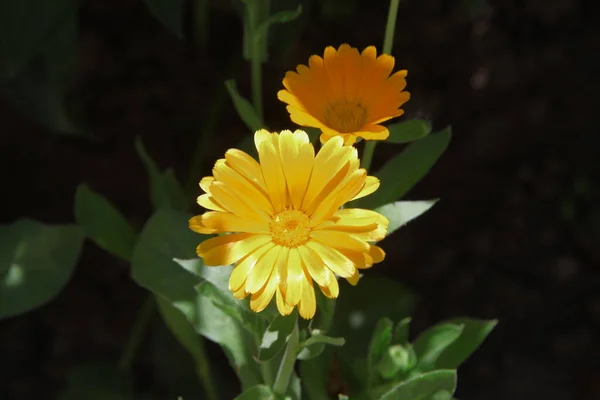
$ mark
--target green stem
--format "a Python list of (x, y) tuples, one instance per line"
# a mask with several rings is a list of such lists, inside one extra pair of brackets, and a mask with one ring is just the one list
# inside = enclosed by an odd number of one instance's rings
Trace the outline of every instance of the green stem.
[(397, 18), (399, 4), (399, 0), (391, 0), (389, 9), (384, 39), (383, 48), (383, 53), (387, 54), (391, 54), (393, 45), (395, 31), (395, 27)]
[(259, 46), (254, 42), (253, 47), (251, 63), (251, 76), (252, 98), (252, 102), (262, 122), (263, 118), (262, 93), (262, 64), (260, 59), (260, 55)]
[(281, 362), (275, 382), (273, 386), (273, 391), (280, 396), (284, 396), (287, 391), (291, 377), (293, 373), (299, 346), (299, 331), (297, 321), (289, 339)]
[[(390, 4), (385, 32), (383, 47), (383, 54), (391, 54), (393, 46), (394, 36), (399, 4), (399, 0), (390, 0)], [(368, 171), (371, 166), (373, 156), (377, 142), (378, 141), (366, 141), (362, 156), (362, 167)]]
[(154, 296), (150, 294), (138, 312), (124, 350), (118, 364), (119, 369), (125, 371), (129, 370), (144, 333), (150, 321), (155, 305)]
[(266, 54), (267, 40), (268, 36), (267, 33), (257, 36), (258, 29), (262, 22), (268, 18), (270, 7), (270, 0), (253, 0), (247, 2), (247, 6), (248, 18), (247, 22), (248, 26), (246, 33), (249, 37), (250, 43), (251, 81), (252, 97), (252, 102), (261, 120), (263, 119), (262, 84), (262, 63)]

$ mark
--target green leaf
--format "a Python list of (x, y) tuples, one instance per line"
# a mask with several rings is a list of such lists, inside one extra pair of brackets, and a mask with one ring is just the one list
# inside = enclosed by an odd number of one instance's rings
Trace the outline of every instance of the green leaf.
[(409, 191), (415, 184), (421, 180), (435, 163), (448, 146), (451, 138), (451, 130), (448, 128), (440, 132), (428, 136), (410, 144), (405, 150), (389, 161), (375, 174), (381, 181), (380, 187), (374, 194), (358, 200), (361, 208), (373, 209), (385, 204), (395, 201)]
[(392, 124), (388, 126), (390, 135), (385, 142), (398, 144), (407, 143), (420, 139), (428, 135), (431, 131), (431, 126), (430, 122), (423, 120), (416, 119), (414, 120), (408, 120), (401, 122)]
[(146, 5), (154, 16), (156, 18), (179, 39), (183, 39), (183, 22), (184, 0), (145, 0)]
[(420, 371), (425, 372), (437, 369), (443, 369), (436, 367), (438, 358), (444, 350), (457, 340), (463, 331), (464, 326), (454, 324), (444, 323), (433, 326), (421, 334), (414, 343), (414, 350), (417, 356), (418, 361), (416, 366)]
[(462, 325), (463, 329), (461, 335), (439, 355), (435, 365), (436, 369), (443, 369), (456, 368), (464, 362), (480, 345), (491, 332), (497, 324), (498, 320), (482, 320), (467, 318), (458, 318), (447, 321), (449, 323)]
[[(262, 120), (254, 107), (248, 100), (241, 96), (237, 90), (235, 80), (232, 79), (225, 81), (225, 86), (233, 102), (234, 107), (242, 120), (252, 133), (263, 128), (264, 128)], [(251, 143), (253, 146), (253, 141)]]
[(74, 225), (47, 225), (28, 219), (21, 219), (9, 225), (0, 226), (0, 318), (4, 318), (18, 315), (45, 304), (57, 295), (63, 288), (69, 279), (79, 256), (84, 236), (82, 230)]
[[(207, 356), (203, 344), (194, 328), (181, 311), (172, 305), (166, 300), (160, 297), (156, 297), (158, 308), (165, 324), (181, 344), (193, 358), (196, 369), (199, 376), (207, 363)], [(214, 392), (214, 386), (206, 391)]]
[(67, 374), (67, 386), (64, 391), (58, 395), (58, 400), (79, 400), (83, 399), (90, 400), (133, 400), (133, 392), (130, 377), (110, 364), (97, 363), (81, 365), (74, 368)]
[(269, 361), (282, 351), (289, 339), (293, 330), (296, 325), (297, 313), (295, 310), (291, 315), (286, 316), (278, 315), (269, 325), (264, 333), (259, 347), (258, 360), (263, 361)]
[(377, 371), (383, 378), (387, 380), (391, 379), (409, 371), (414, 367), (417, 361), (417, 358), (413, 349), (412, 345), (408, 344), (402, 345), (398, 344), (390, 346), (384, 354), (380, 361), (376, 366)]
[(405, 344), (408, 342), (409, 334), (409, 326), (412, 319), (408, 317), (399, 321), (394, 329), (393, 338), (393, 344)]
[(164, 172), (161, 172), (157, 165), (147, 152), (140, 137), (136, 137), (135, 148), (138, 155), (142, 161), (147, 171), (150, 183), (150, 195), (153, 205), (156, 210), (161, 209), (173, 209), (182, 211), (186, 209), (187, 205), (183, 189), (177, 180), (172, 169), (168, 169)]
[(382, 318), (377, 323), (370, 342), (367, 360), (367, 364), (369, 372), (369, 376), (373, 374), (373, 370), (376, 364), (380, 362), (387, 351), (392, 342), (393, 322), (387, 318)]
[[(202, 276), (213, 268), (217, 269), (222, 267), (204, 267), (195, 256), (195, 248), (206, 236), (196, 234), (188, 228), (188, 221), (191, 216), (174, 210), (163, 209), (156, 212), (148, 221), (140, 234), (133, 253), (132, 262), (132, 278), (140, 285), (168, 301), (176, 308), (181, 311), (197, 332), (222, 346), (232, 365), (242, 382), (242, 387), (247, 388), (260, 382), (256, 364), (252, 358), (253, 339), (238, 322), (215, 305), (212, 300), (197, 293), (196, 286), (206, 280)], [(193, 260), (187, 263), (178, 262), (174, 260)], [(181, 264), (185, 265), (189, 269), (183, 268)]]
[(0, 1), (0, 76), (4, 76), (10, 79), (16, 76), (22, 68), (31, 62), (34, 58), (42, 53), (48, 44), (70, 19), (76, 14), (78, 2), (74, 0), (58, 0), (50, 2), (43, 0), (21, 0), (17, 1)]
[(318, 330), (315, 330), (310, 337), (300, 344), (300, 351), (297, 357), (300, 360), (308, 360), (318, 356), (322, 353), (324, 349), (326, 344), (340, 347), (345, 345), (345, 339), (342, 337), (332, 337), (320, 334)]
[(423, 400), (427, 399), (441, 391), (446, 391), (454, 394), (456, 386), (456, 371), (452, 370), (440, 370), (429, 372), (400, 383), (384, 394), (380, 399), (383, 400)]
[[(253, 34), (253, 41), (259, 42), (267, 37), (268, 31), (271, 26), (275, 24), (281, 24), (290, 22), (294, 20), (299, 17), (302, 13), (302, 6), (300, 3), (295, 10), (288, 10), (275, 13), (271, 15), (265, 20), (261, 23)], [(265, 59), (263, 62), (267, 60)]]
[(136, 238), (136, 233), (125, 219), (115, 207), (104, 197), (82, 184), (77, 189), (75, 200), (75, 220), (84, 230), (89, 238), (95, 242), (98, 246), (115, 255), (127, 261), (130, 260)]
[(300, 377), (304, 388), (304, 392), (308, 399), (313, 400), (330, 400), (328, 388), (328, 380), (330, 367), (334, 354), (331, 348), (327, 348), (317, 357), (299, 362), (299, 367)]
[(276, 400), (277, 398), (269, 386), (265, 385), (256, 385), (243, 392), (242, 394), (235, 398), (235, 400), (259, 400), (257, 399), (266, 400)]
[(389, 221), (389, 223), (387, 235), (389, 235), (412, 220), (429, 210), (439, 199), (434, 200), (420, 201), (397, 201), (377, 208), (375, 211), (385, 216)]

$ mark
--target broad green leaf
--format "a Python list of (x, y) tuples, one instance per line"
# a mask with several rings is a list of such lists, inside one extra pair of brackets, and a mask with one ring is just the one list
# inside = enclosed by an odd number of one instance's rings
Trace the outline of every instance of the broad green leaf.
[(130, 260), (136, 238), (136, 234), (130, 225), (120, 213), (106, 198), (95, 192), (87, 186), (83, 184), (77, 188), (75, 200), (75, 220), (84, 230), (87, 236), (92, 240), (100, 247), (113, 254), (127, 261)]
[(401, 382), (381, 396), (380, 400), (424, 400), (430, 398), (440, 391), (444, 391), (454, 393), (456, 386), (456, 371), (452, 370), (437, 370), (420, 375), (406, 381)]
[(277, 398), (269, 386), (265, 385), (256, 385), (243, 392), (242, 394), (235, 398), (235, 400), (259, 400), (257, 399), (266, 400), (276, 400)]
[(398, 144), (407, 143), (420, 139), (428, 135), (431, 131), (431, 126), (430, 122), (423, 120), (416, 119), (414, 120), (408, 120), (401, 122), (392, 124), (388, 126), (390, 135), (385, 142)]
[[(262, 129), (264, 126), (261, 118), (255, 108), (248, 100), (241, 96), (237, 90), (235, 80), (232, 79), (225, 81), (225, 86), (233, 102), (234, 107), (242, 120), (246, 125), (253, 135), (255, 131)], [(241, 149), (245, 151), (247, 149)], [(253, 142), (251, 142), (252, 146)]]
[(80, 400), (84, 399), (89, 400), (134, 400), (133, 391), (129, 376), (110, 364), (103, 364), (99, 363), (81, 365), (70, 371), (67, 376), (67, 384), (65, 390), (58, 395), (58, 400)]
[[(173, 306), (166, 300), (160, 297), (156, 297), (158, 308), (165, 324), (181, 344), (188, 352), (192, 356), (198, 376), (206, 376), (206, 370), (210, 367), (207, 365), (208, 357), (204, 348), (204, 344), (191, 324), (180, 310)], [(213, 398), (217, 398), (215, 383), (203, 381), (204, 383), (212, 386), (204, 389), (211, 393)]]
[(156, 18), (179, 39), (183, 39), (183, 15), (185, 2), (182, 0), (145, 0), (146, 4), (155, 18)]
[(393, 338), (393, 344), (404, 344), (408, 342), (409, 334), (409, 327), (411, 320), (410, 316), (399, 321), (394, 329)]
[[(207, 237), (193, 232), (188, 228), (188, 221), (191, 216), (174, 210), (163, 209), (158, 211), (149, 219), (141, 233), (134, 249), (132, 260), (132, 277), (139, 285), (164, 298), (183, 313), (187, 320), (191, 322), (196, 332), (221, 345), (241, 380), (244, 389), (260, 382), (249, 343), (255, 345), (253, 340), (235, 319), (226, 314), (210, 300), (197, 292), (196, 287), (205, 280), (202, 274), (214, 267), (204, 267), (195, 256), (195, 247)], [(175, 260), (193, 260), (188, 263), (183, 263), (187, 269)]]
[(464, 326), (455, 324), (443, 323), (434, 326), (428, 329), (419, 336), (413, 345), (418, 361), (416, 366), (422, 373), (436, 369), (443, 369), (436, 367), (438, 358), (442, 353), (446, 349), (454, 342), (458, 339), (463, 331)]
[(395, 231), (417, 217), (429, 210), (439, 199), (434, 200), (420, 201), (397, 201), (377, 208), (375, 211), (385, 216), (389, 221), (388, 231), (387, 234), (388, 236)]
[(51, 2), (44, 0), (21, 0), (17, 1), (0, 1), (0, 75), (10, 79), (16, 77), (18, 72), (44, 51), (47, 45), (69, 20), (76, 14), (78, 2), (74, 0), (56, 0)]
[(299, 371), (305, 395), (311, 400), (331, 400), (328, 391), (328, 378), (330, 374), (329, 370), (334, 356), (332, 348), (328, 347), (317, 357), (307, 360), (299, 362)]
[(407, 146), (405, 150), (389, 161), (375, 174), (380, 179), (381, 184), (378, 190), (369, 196), (358, 200), (361, 208), (373, 209), (385, 204), (395, 201), (409, 191), (415, 184), (421, 180), (435, 163), (448, 146), (451, 138), (451, 134), (450, 127), (440, 132), (425, 137)]
[(269, 324), (262, 337), (259, 349), (258, 360), (263, 361), (269, 361), (282, 351), (289, 339), (293, 330), (296, 325), (297, 313), (295, 310), (293, 313), (287, 316), (279, 315)]
[(28, 219), (21, 219), (11, 224), (0, 226), (0, 318), (4, 318), (18, 315), (45, 304), (57, 295), (69, 280), (80, 253), (84, 235), (81, 229), (74, 225), (47, 225)]
[(290, 10), (278, 12), (273, 14), (269, 16), (261, 23), (253, 34), (253, 40), (259, 42), (267, 37), (269, 29), (272, 25), (278, 24), (282, 24), (290, 22), (294, 20), (299, 17), (302, 13), (302, 6), (300, 3), (295, 10)]
[(457, 318), (446, 322), (453, 324), (459, 324), (463, 326), (462, 334), (449, 346), (441, 353), (437, 359), (435, 366), (436, 369), (443, 369), (456, 368), (464, 362), (480, 345), (491, 332), (497, 324), (498, 320), (482, 320), (467, 318)]
[(367, 360), (370, 377), (373, 373), (374, 367), (380, 362), (387, 351), (392, 342), (392, 336), (394, 324), (389, 318), (382, 318), (377, 323), (371, 338)]
[(156, 210), (161, 209), (166, 209), (185, 210), (186, 206), (186, 202), (183, 189), (177, 180), (172, 169), (168, 169), (162, 172), (147, 152), (140, 137), (135, 140), (135, 148), (138, 155), (142, 161), (148, 174), (150, 189), (150, 195), (153, 205)]

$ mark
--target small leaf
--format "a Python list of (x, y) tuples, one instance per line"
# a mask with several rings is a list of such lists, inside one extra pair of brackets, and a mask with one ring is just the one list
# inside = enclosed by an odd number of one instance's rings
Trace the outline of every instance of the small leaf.
[(225, 86), (232, 100), (237, 113), (252, 133), (263, 128), (263, 122), (252, 104), (238, 93), (235, 81), (234, 79), (225, 81)]
[(270, 27), (275, 24), (281, 24), (290, 22), (294, 20), (299, 17), (302, 13), (302, 6), (300, 3), (295, 10), (290, 10), (278, 12), (269, 16), (266, 20), (261, 23), (253, 34), (253, 40), (259, 42), (265, 37), (267, 36)]
[(404, 344), (408, 342), (409, 332), (409, 327), (411, 320), (410, 316), (403, 319), (398, 323), (394, 329), (393, 338), (393, 344)]
[(440, 132), (428, 136), (410, 144), (405, 150), (389, 161), (375, 174), (382, 181), (379, 189), (371, 195), (358, 200), (361, 208), (373, 209), (387, 203), (395, 201), (409, 191), (415, 184), (421, 180), (435, 163), (448, 146), (451, 138), (451, 134), (450, 127)]
[(387, 318), (381, 318), (378, 322), (373, 333), (370, 343), (367, 359), (367, 365), (369, 373), (369, 377), (373, 376), (376, 365), (382, 360), (384, 355), (387, 351), (392, 342), (393, 322)]
[(414, 349), (418, 360), (417, 367), (420, 371), (425, 372), (440, 368), (436, 368), (436, 363), (438, 358), (443, 351), (456, 341), (463, 331), (463, 325), (458, 325), (445, 323), (436, 325), (430, 328), (421, 334), (414, 343)]
[(154, 16), (156, 18), (178, 38), (183, 39), (183, 20), (184, 0), (145, 0), (146, 5)]
[(173, 169), (168, 169), (164, 172), (161, 172), (157, 165), (147, 152), (140, 137), (135, 140), (135, 148), (138, 155), (142, 161), (148, 174), (150, 187), (150, 195), (153, 205), (156, 210), (161, 209), (174, 209), (182, 211), (186, 208), (186, 203), (184, 191), (174, 175)]
[(390, 346), (384, 354), (382, 360), (377, 364), (376, 369), (381, 376), (385, 379), (391, 379), (399, 374), (408, 372), (410, 370), (416, 365), (417, 358), (411, 345), (407, 343), (404, 345), (398, 345), (400, 344)]
[(84, 236), (83, 231), (75, 225), (47, 225), (28, 219), (21, 219), (9, 225), (0, 226), (0, 319), (17, 315), (46, 304), (62, 290), (70, 278), (79, 256)]
[(498, 320), (480, 320), (468, 318), (458, 318), (448, 321), (449, 323), (462, 325), (463, 329), (461, 335), (439, 355), (435, 365), (437, 369), (441, 369), (456, 368), (464, 362), (480, 345), (491, 332), (497, 324)]
[(429, 210), (439, 199), (434, 200), (420, 201), (398, 201), (377, 208), (375, 211), (385, 216), (389, 221), (389, 223), (387, 235), (389, 235), (412, 220)]
[(297, 313), (295, 310), (291, 315), (285, 316), (280, 315), (275, 318), (267, 328), (262, 337), (258, 356), (258, 360), (263, 361), (268, 361), (272, 359), (281, 351), (282, 351), (289, 339), (293, 330), (296, 325)]
[(269, 386), (265, 385), (256, 385), (243, 392), (242, 394), (235, 398), (235, 400), (259, 400), (257, 399), (266, 400), (277, 400), (275, 395)]
[(420, 375), (406, 381), (401, 382), (381, 396), (380, 400), (426, 400), (440, 391), (446, 391), (454, 394), (456, 386), (456, 371), (452, 370), (437, 370)]
[(300, 344), (301, 349), (297, 357), (300, 360), (308, 360), (318, 356), (324, 349), (326, 344), (340, 347), (345, 344), (345, 339), (342, 337), (331, 337), (320, 334), (313, 331), (313, 335)]
[(133, 400), (133, 391), (129, 376), (109, 364), (87, 364), (76, 367), (67, 374), (67, 386), (65, 390), (58, 395), (58, 400), (104, 400), (108, 399), (115, 400)]
[(128, 261), (130, 260), (136, 238), (136, 234), (129, 224), (115, 207), (104, 197), (82, 184), (77, 189), (75, 200), (75, 217), (76, 221), (85, 231), (88, 237), (92, 240), (100, 247), (122, 259)]
[(430, 122), (423, 120), (416, 119), (414, 120), (408, 120), (401, 122), (392, 124), (388, 126), (390, 135), (385, 142), (399, 144), (411, 142), (426, 136), (431, 132), (431, 126)]

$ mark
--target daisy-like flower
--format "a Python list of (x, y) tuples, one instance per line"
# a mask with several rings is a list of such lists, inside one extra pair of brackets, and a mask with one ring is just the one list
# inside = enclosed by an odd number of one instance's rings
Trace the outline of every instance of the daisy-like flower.
[(336, 298), (339, 292), (337, 275), (356, 285), (359, 277), (358, 270), (368, 268), (384, 259), (385, 252), (373, 243), (385, 237), (389, 220), (372, 210), (340, 208), (347, 202), (370, 194), (378, 188), (379, 181), (360, 168), (356, 148), (344, 145), (341, 137), (332, 138), (316, 154), (305, 131), (283, 131), (279, 134), (260, 130), (255, 133), (254, 140), (259, 156), (260, 163), (244, 152), (236, 149), (227, 150), (225, 158), (217, 161), (213, 169), (213, 175), (202, 179), (199, 186), (207, 193), (198, 197), (198, 203), (209, 211), (190, 219), (190, 229), (203, 234), (230, 233), (205, 240), (197, 248), (197, 253), (207, 266), (236, 264), (229, 279), (229, 288), (238, 300), (250, 296), (250, 308), (256, 312), (263, 311), (275, 295), (278, 309), (282, 315), (289, 315), (297, 305), (301, 317), (311, 319), (317, 311), (313, 280), (327, 297)]
[(283, 81), (285, 89), (278, 92), (278, 99), (288, 104), (287, 109), (293, 122), (299, 125), (318, 128), (322, 131), (321, 142), (325, 142), (335, 136), (341, 135), (346, 145), (353, 145), (358, 137), (369, 140), (385, 140), (389, 135), (388, 128), (379, 124), (404, 113), (400, 108), (410, 98), (410, 94), (405, 91), (407, 71), (402, 69), (390, 76), (394, 66), (394, 59), (391, 55), (383, 54), (378, 57), (375, 46), (368, 47), (359, 54), (358, 50), (343, 43), (338, 50), (330, 46), (325, 49), (323, 58), (317, 55), (310, 56), (308, 66), (299, 65), (296, 72), (288, 70)]

